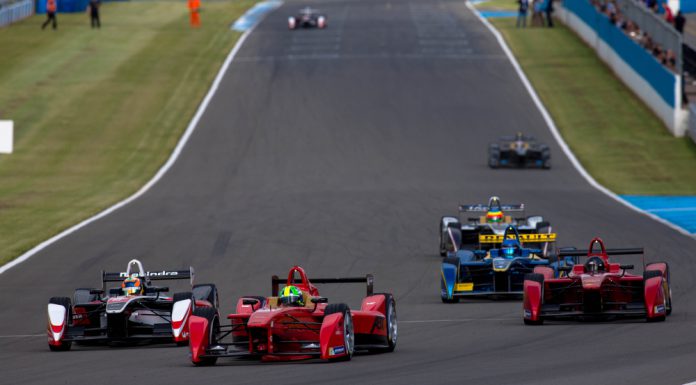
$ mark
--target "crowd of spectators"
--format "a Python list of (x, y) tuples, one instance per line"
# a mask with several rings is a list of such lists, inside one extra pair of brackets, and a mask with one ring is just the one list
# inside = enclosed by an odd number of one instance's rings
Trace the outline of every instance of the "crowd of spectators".
[[(633, 40), (655, 56), (661, 63), (673, 71), (676, 69), (676, 56), (673, 50), (662, 47), (659, 43), (655, 42), (651, 36), (632, 20), (629, 20), (621, 11), (616, 0), (590, 0), (597, 9), (608, 17), (611, 23), (622, 30)], [(674, 26), (677, 31), (682, 32), (685, 24), (685, 18), (680, 12), (674, 17), (666, 2), (663, 3), (662, 0), (639, 0), (647, 7), (657, 13), (663, 12), (665, 16), (665, 20)]]

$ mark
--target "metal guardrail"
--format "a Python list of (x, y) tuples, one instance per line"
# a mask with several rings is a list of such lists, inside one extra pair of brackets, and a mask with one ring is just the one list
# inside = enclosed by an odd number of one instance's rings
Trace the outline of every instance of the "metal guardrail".
[(675, 30), (673, 26), (666, 22), (661, 15), (656, 14), (645, 6), (640, 0), (616, 0), (617, 5), (625, 17), (629, 20), (633, 21), (640, 29), (648, 34), (654, 42), (661, 45), (665, 50), (668, 49), (675, 53), (676, 61), (676, 69), (677, 73), (681, 73), (682, 69), (682, 36)]
[(0, 28), (28, 17), (34, 14), (34, 0), (21, 0), (19, 1), (0, 1)]

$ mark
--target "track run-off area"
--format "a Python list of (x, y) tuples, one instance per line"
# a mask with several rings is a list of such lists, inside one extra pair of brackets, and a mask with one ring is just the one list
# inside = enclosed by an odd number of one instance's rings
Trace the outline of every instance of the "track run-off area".
[[(591, 186), (565, 156), (497, 39), (462, 1), (336, 0), (286, 3), (268, 15), (244, 40), (173, 166), (144, 195), (58, 241), (0, 275), (0, 326), (0, 384), (86, 383), (117, 384), (133, 380), (156, 384), (210, 383), (455, 384), (583, 384), (590, 383), (681, 384), (696, 379), (696, 329), (694, 285), (696, 241), (621, 204)], [(135, 256), (150, 270), (195, 267), (197, 282), (218, 284), (222, 313), (231, 312), (239, 295), (270, 295), (270, 275), (283, 275), (292, 264), (302, 265), (311, 276), (353, 276), (374, 273), (376, 290), (395, 294), (400, 324), (397, 351), (379, 355), (357, 355), (348, 363), (307, 362), (279, 364), (221, 360), (214, 368), (193, 368), (186, 348), (157, 345), (115, 348), (75, 346), (71, 352), (50, 353), (45, 342), (46, 304), (51, 296), (69, 296), (76, 287), (100, 286), (100, 270), (119, 271)], [(523, 326), (520, 301), (476, 301), (443, 305), (439, 296), (438, 217), (455, 213), (459, 203), (483, 203), (493, 194), (508, 203), (525, 203), (528, 213), (545, 216), (558, 234), (560, 246), (586, 247), (592, 237), (601, 235), (608, 247), (646, 247), (646, 261), (666, 260), (671, 266), (674, 313), (664, 322), (549, 323), (538, 327)], [(490, 170), (485, 162), (488, 142), (521, 130), (552, 146), (552, 170)], [(287, 31), (287, 17), (306, 4), (321, 9), (329, 18), (328, 29)], [(344, 285), (319, 287), (331, 302), (345, 301), (357, 309), (364, 288)]]

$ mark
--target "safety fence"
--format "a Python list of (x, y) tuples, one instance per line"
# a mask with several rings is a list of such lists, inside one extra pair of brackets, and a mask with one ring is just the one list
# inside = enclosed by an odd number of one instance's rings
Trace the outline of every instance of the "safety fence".
[[(598, 55), (631, 90), (645, 102), (665, 124), (672, 134), (678, 136), (683, 136), (686, 130), (688, 113), (682, 110), (682, 87), (681, 72), (674, 73), (668, 69), (649, 52), (611, 22), (607, 16), (599, 11), (587, 0), (564, 0), (558, 16), (589, 45), (596, 51)], [(677, 51), (681, 53), (681, 41)]]
[(34, 14), (34, 1), (32, 0), (6, 1), (0, 0), (0, 28), (28, 17)]

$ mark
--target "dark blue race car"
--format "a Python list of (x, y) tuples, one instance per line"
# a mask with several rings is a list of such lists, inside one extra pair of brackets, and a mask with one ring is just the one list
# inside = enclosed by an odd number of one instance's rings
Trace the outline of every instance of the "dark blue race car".
[[(488, 250), (465, 250), (454, 247), (454, 251), (448, 252), (442, 263), (441, 270), (441, 298), (444, 303), (457, 303), (461, 297), (489, 296), (494, 297), (521, 296), (523, 292), (524, 278), (525, 274), (532, 273), (536, 266), (548, 266), (557, 270), (558, 261), (551, 262), (546, 256), (545, 250), (528, 248), (523, 247), (523, 239), (514, 226), (508, 226), (503, 235), (497, 236), (501, 247)], [(548, 243), (556, 240), (555, 234), (540, 234)], [(456, 245), (458, 232), (450, 230), (449, 235), (453, 238), (451, 243)], [(572, 264), (572, 260), (565, 263)]]

